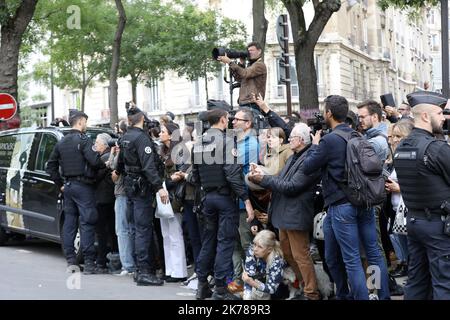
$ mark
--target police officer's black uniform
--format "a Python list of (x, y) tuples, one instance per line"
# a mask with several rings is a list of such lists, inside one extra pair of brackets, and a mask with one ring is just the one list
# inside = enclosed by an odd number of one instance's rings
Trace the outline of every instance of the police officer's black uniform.
[[(408, 268), (408, 280), (405, 290), (405, 300), (443, 299), (450, 300), (450, 236), (444, 233), (444, 222), (448, 214), (440, 208), (444, 201), (450, 201), (450, 147), (445, 141), (436, 139), (431, 132), (418, 128), (414, 128), (409, 136), (400, 142), (395, 152), (394, 159), (394, 166), (396, 170), (403, 199), (408, 210), (407, 221), (409, 261)], [(444, 97), (431, 92), (416, 92), (407, 96), (409, 104), (413, 107), (425, 103), (440, 106), (448, 101)]]
[[(95, 224), (97, 220), (97, 216), (94, 185), (95, 181), (95, 170), (104, 167), (99, 154), (93, 150), (93, 143), (83, 132), (73, 129), (57, 143), (49, 159), (46, 170), (59, 189), (64, 185), (64, 220), (62, 236), (64, 250), (68, 264), (73, 265), (77, 265), (74, 242), (78, 229), (78, 219), (79, 217), (80, 237), (80, 245), (84, 258), (85, 266), (84, 273), (94, 273), (94, 261), (96, 253), (94, 245), (95, 237)], [(71, 111), (70, 118), (80, 117), (89, 118), (85, 113), (78, 111)], [(62, 178), (60, 174), (59, 168), (61, 168)]]
[[(162, 285), (164, 282), (156, 277), (152, 268), (153, 265), (151, 260), (150, 251), (152, 247), (153, 233), (153, 225), (154, 211), (153, 204), (155, 193), (162, 189), (161, 168), (157, 165), (160, 163), (154, 143), (147, 132), (140, 128), (136, 127), (130, 127), (122, 138), (121, 143), (121, 151), (117, 171), (121, 173), (125, 172), (124, 181), (128, 209), (135, 226), (135, 251), (138, 270), (138, 274), (136, 279), (137, 285)], [(129, 108), (128, 115), (133, 115), (142, 112), (137, 108)]]
[(197, 299), (203, 299), (210, 296), (207, 281), (207, 276), (213, 268), (216, 288), (213, 298), (222, 299), (228, 299), (232, 298), (226, 289), (226, 276), (230, 273), (233, 250), (238, 233), (239, 221), (239, 213), (235, 195), (244, 201), (248, 199), (247, 193), (241, 167), (237, 162), (237, 153), (232, 139), (227, 139), (225, 133), (219, 129), (211, 128), (205, 133), (200, 141), (193, 147), (193, 159), (192, 182), (199, 182), (204, 193), (202, 216), (203, 222), (202, 247), (197, 260), (197, 274), (199, 282), (198, 286)]

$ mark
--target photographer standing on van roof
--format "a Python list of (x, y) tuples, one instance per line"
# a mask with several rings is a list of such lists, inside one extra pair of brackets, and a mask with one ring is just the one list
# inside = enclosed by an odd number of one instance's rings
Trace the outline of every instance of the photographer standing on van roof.
[(228, 64), (234, 75), (237, 81), (241, 83), (238, 102), (239, 102), (240, 107), (248, 107), (259, 111), (258, 106), (254, 103), (252, 94), (258, 96), (260, 93), (263, 99), (265, 96), (267, 73), (267, 69), (262, 58), (262, 48), (258, 42), (251, 42), (247, 47), (248, 53), (249, 65), (245, 67), (243, 57), (238, 65), (226, 55), (217, 57), (217, 60), (225, 64)]
[[(83, 112), (76, 110), (71, 110), (69, 120), (72, 130), (57, 143), (48, 161), (46, 170), (56, 185), (64, 194), (64, 218), (62, 238), (64, 251), (69, 267), (77, 264), (74, 243), (78, 228), (78, 218), (79, 216), (81, 248), (84, 258), (84, 274), (93, 274), (95, 270), (94, 262), (96, 253), (94, 245), (95, 237), (95, 226), (98, 215), (96, 210), (95, 191), (94, 187), (96, 170), (105, 167), (98, 153), (93, 150), (93, 144), (90, 138), (85, 134), (88, 116)], [(61, 166), (62, 178), (59, 170)]]

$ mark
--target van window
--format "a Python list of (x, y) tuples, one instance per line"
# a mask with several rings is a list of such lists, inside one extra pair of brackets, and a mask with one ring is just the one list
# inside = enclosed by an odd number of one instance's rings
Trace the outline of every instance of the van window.
[(31, 151), (35, 135), (34, 133), (18, 133), (11, 135), (0, 137), (3, 144), (0, 148), (2, 148), (5, 155), (3, 158), (2, 163), (4, 167), (17, 170), (27, 169), (29, 163)]
[(11, 160), (13, 153), (14, 147), (16, 140), (16, 136), (14, 135), (8, 135), (6, 136), (1, 136), (0, 139), (0, 167), (5, 168), (9, 168), (10, 166)]
[(35, 169), (39, 171), (45, 171), (46, 167), (46, 164), (57, 142), (57, 140), (55, 136), (51, 134), (47, 133), (45, 133), (42, 137), (38, 152)]

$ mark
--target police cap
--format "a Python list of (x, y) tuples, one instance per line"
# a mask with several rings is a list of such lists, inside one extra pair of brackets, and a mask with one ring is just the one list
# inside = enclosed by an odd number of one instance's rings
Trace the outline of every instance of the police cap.
[(150, 120), (144, 112), (138, 108), (134, 106), (127, 109), (127, 115), (130, 116), (137, 115), (135, 114), (142, 113), (144, 116), (144, 121), (146, 122), (150, 122)]
[(169, 111), (165, 113), (167, 114), (166, 115), (170, 117), (173, 122), (175, 120), (175, 116), (174, 113), (173, 113)]
[(411, 107), (415, 107), (416, 105), (423, 104), (429, 104), (437, 106), (444, 108), (447, 102), (447, 99), (439, 93), (427, 91), (418, 91), (408, 94), (407, 97), (408, 103), (409, 103)]
[(87, 121), (88, 117), (84, 112), (83, 112), (76, 109), (70, 109), (69, 112), (69, 123), (72, 124), (75, 119), (81, 117), (87, 118), (86, 119)]

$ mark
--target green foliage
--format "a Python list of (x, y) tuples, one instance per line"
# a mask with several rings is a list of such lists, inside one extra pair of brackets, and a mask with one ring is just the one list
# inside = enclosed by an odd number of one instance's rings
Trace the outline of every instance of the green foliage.
[(3, 25), (8, 19), (13, 17), (16, 11), (20, 6), (21, 2), (20, 0), (4, 0), (0, 5), (0, 25)]
[(219, 45), (232, 46), (242, 48), (246, 35), (244, 25), (228, 18), (222, 18), (214, 10), (201, 11), (188, 1), (178, 1), (164, 2), (157, 0), (138, 0), (127, 3), (125, 8), (127, 13), (127, 23), (122, 42), (122, 58), (120, 66), (120, 76), (130, 76), (140, 79), (162, 79), (166, 71), (171, 70), (176, 71), (179, 76), (184, 76), (191, 80), (203, 77), (208, 73), (217, 72), (221, 63), (211, 60), (211, 49)]
[(422, 8), (428, 5), (433, 6), (437, 5), (439, 2), (439, 0), (379, 0), (378, 5), (384, 10), (391, 6), (402, 10), (409, 9), (417, 9)]
[[(211, 50), (219, 45), (232, 47), (238, 49), (244, 48), (244, 41), (246, 37), (245, 26), (231, 19), (222, 17), (212, 10), (201, 11), (187, 0), (162, 1), (158, 0), (135, 0), (124, 2), (127, 17), (127, 21), (121, 44), (121, 60), (119, 70), (119, 77), (129, 76), (139, 81), (151, 79), (162, 79), (169, 69), (191, 80), (197, 79), (219, 70), (221, 64), (211, 59)], [(55, 85), (72, 89), (80, 89), (91, 82), (93, 78), (103, 80), (107, 78), (111, 64), (111, 50), (117, 22), (117, 12), (112, 0), (46, 0), (39, 2), (34, 21), (36, 30), (41, 31), (36, 39), (41, 40), (45, 37), (44, 54), (49, 55), (55, 71)], [(73, 4), (81, 9), (81, 18), (80, 29), (69, 29), (66, 21), (71, 15), (66, 9)], [(48, 84), (50, 71), (50, 63), (42, 63), (35, 66), (34, 78)]]
[(245, 49), (244, 41), (246, 37), (245, 26), (241, 23), (225, 17), (220, 17), (217, 13), (212, 10), (201, 12), (194, 6), (190, 4), (186, 4), (184, 8), (174, 15), (178, 17), (173, 21), (171, 34), (172, 40), (168, 42), (168, 48), (172, 54), (168, 58), (168, 63), (171, 68), (178, 72), (179, 76), (185, 76), (190, 80), (194, 80), (205, 76), (209, 73), (217, 72), (223, 66), (218, 62), (213, 60), (211, 56), (211, 52), (214, 47), (220, 46), (229, 47), (235, 49)]
[(43, 125), (43, 117), (44, 119), (43, 111), (39, 109), (33, 109), (30, 107), (23, 107), (20, 112), (21, 118), (21, 122), (20, 126), (23, 128), (33, 127)]
[[(54, 66), (55, 74), (54, 83), (61, 88), (82, 89), (89, 85), (94, 77), (105, 79), (109, 71), (109, 66), (107, 62), (107, 57), (110, 52), (114, 35), (115, 13), (114, 8), (108, 1), (100, 0), (48, 0), (39, 2), (35, 18), (36, 23), (46, 30), (47, 40), (46, 46), (43, 51), (50, 56), (50, 61)], [(80, 22), (78, 27), (76, 23), (76, 13), (68, 10), (74, 6), (80, 8)], [(36, 72), (42, 79), (46, 78), (41, 65)], [(46, 73), (50, 73), (50, 67)]]

